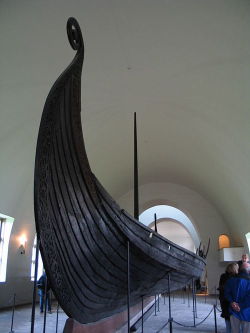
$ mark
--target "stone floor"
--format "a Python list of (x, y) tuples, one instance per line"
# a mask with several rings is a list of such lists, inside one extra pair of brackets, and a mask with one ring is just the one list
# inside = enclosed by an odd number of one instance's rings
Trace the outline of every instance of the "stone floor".
[[(0, 332), (3, 333), (15, 332), (16, 333), (29, 333), (31, 330), (31, 305), (21, 306), (16, 307), (14, 315), (13, 327), (11, 332), (12, 314), (12, 310), (8, 310), (0, 311)], [(57, 305), (52, 303), (52, 314), (47, 313), (46, 318), (46, 333), (56, 333), (57, 311)], [(34, 331), (36, 333), (43, 333), (43, 328), (44, 318), (43, 314), (40, 314), (39, 307), (40, 306), (36, 306), (36, 311)], [(59, 333), (63, 332), (63, 330), (67, 316), (60, 308), (58, 314), (58, 328), (57, 332)]]
[[(186, 327), (189, 326), (193, 326), (194, 321), (193, 313), (192, 298), (178, 294), (180, 295), (171, 296), (171, 306), (173, 321), (173, 333), (184, 333), (197, 332), (201, 333), (206, 332), (215, 332), (214, 315), (213, 305), (217, 303), (214, 297), (208, 297), (206, 298), (197, 296), (197, 316), (194, 322), (199, 325), (195, 327)], [(164, 329), (160, 330), (168, 320), (169, 311), (168, 302), (168, 298), (161, 297), (159, 304), (159, 312), (157, 304), (155, 316), (155, 308), (152, 314), (144, 323), (144, 328), (143, 333), (160, 333), (169, 332), (169, 323)], [(20, 306), (15, 309), (15, 313), (12, 330), (16, 333), (26, 333), (30, 332), (31, 322), (31, 306)], [(12, 310), (0, 311), (0, 333), (7, 333), (11, 332)], [(46, 333), (56, 333), (57, 310), (56, 312), (57, 305), (55, 303), (52, 307), (52, 314), (47, 314), (46, 323)], [(38, 306), (36, 309), (35, 333), (43, 333), (43, 321), (44, 317), (39, 312)], [(65, 322), (67, 317), (61, 309), (59, 309), (58, 316), (58, 333), (62, 333)], [(225, 326), (224, 321), (220, 316), (218, 309), (217, 312), (217, 333), (225, 333)], [(198, 323), (208, 316), (208, 318), (201, 324)], [(141, 333), (142, 332), (141, 327), (136, 332)], [(120, 332), (127, 332), (126, 327)], [(177, 324), (176, 322), (186, 326), (185, 327)]]
[[(207, 298), (197, 296), (197, 315), (195, 318), (196, 327), (192, 327), (194, 324), (193, 308), (192, 299), (187, 297), (187, 295), (180, 295), (171, 298), (171, 312), (173, 320), (172, 328), (172, 332), (177, 333), (186, 333), (197, 332), (201, 333), (210, 332), (215, 332), (214, 306), (216, 303), (215, 297), (205, 297)], [(143, 328), (143, 333), (163, 333), (170, 332), (169, 324), (165, 326), (168, 321), (169, 313), (169, 299), (161, 297), (160, 300), (159, 311), (157, 306), (153, 313), (146, 321)], [(216, 307), (216, 313), (217, 333), (226, 333), (224, 319), (220, 318), (220, 307), (218, 304)], [(136, 332), (141, 333), (141, 328)], [(201, 322), (207, 317), (207, 318), (202, 324)]]

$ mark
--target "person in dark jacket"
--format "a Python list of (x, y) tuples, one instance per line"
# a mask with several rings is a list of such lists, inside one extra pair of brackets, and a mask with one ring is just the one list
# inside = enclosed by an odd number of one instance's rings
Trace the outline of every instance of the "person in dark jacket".
[[(48, 312), (51, 313), (51, 307), (50, 292), (50, 287), (49, 282), (47, 278), (46, 273), (44, 272), (37, 282), (38, 292), (40, 300), (40, 313), (43, 313), (44, 305), (45, 298), (46, 298), (47, 298), (47, 304)], [(45, 297), (45, 294), (48, 295)], [(47, 286), (46, 284), (47, 282)]]
[(230, 315), (229, 310), (230, 302), (225, 298), (224, 294), (224, 290), (226, 282), (232, 277), (237, 275), (239, 267), (237, 263), (230, 263), (226, 268), (225, 273), (223, 273), (220, 277), (218, 291), (219, 289), (219, 299), (221, 307), (222, 313), (221, 312), (221, 317), (225, 319), (226, 329), (226, 333), (231, 333)]
[(250, 333), (250, 264), (245, 262), (241, 265), (239, 275), (231, 278), (226, 282), (224, 296), (228, 300), (230, 304), (229, 311), (231, 315), (230, 318), (232, 333), (236, 333), (241, 332), (241, 328), (243, 333)]
[(242, 259), (237, 262), (239, 266), (239, 269), (243, 263), (246, 263), (244, 262), (250, 263), (249, 260), (248, 254), (243, 254), (242, 257)]

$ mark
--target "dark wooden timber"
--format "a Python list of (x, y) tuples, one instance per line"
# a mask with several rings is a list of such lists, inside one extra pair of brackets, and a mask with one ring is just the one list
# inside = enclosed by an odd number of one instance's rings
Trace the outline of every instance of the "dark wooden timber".
[(204, 258), (206, 259), (209, 251), (210, 245), (210, 237), (209, 239), (206, 252), (205, 251), (204, 249)]
[(193, 253), (176, 245), (139, 222), (118, 206), (101, 185), (92, 173), (86, 154), (82, 131), (81, 114), (81, 74), (84, 55), (84, 45), (79, 25), (75, 19), (69, 18), (67, 25), (69, 43), (76, 52), (74, 59), (53, 85), (45, 103), (38, 136), (35, 166), (34, 203), (36, 225), (41, 254), (49, 281), (60, 305), (67, 315), (81, 323), (91, 323), (126, 309), (127, 301), (127, 245), (129, 241), (130, 269), (130, 304), (140, 303), (142, 296), (148, 296), (168, 290), (168, 273), (171, 272), (171, 290), (179, 289), (200, 276), (205, 264), (204, 259)]
[(134, 218), (138, 220), (139, 216), (139, 198), (138, 179), (138, 163), (137, 144), (137, 126), (136, 111), (134, 114)]
[(157, 230), (157, 216), (155, 212), (154, 217), (155, 231), (155, 232), (159, 232)]
[(169, 308), (169, 320), (170, 330), (169, 328), (170, 333), (172, 333), (172, 320), (171, 305), (171, 279), (170, 274), (172, 273), (169, 273), (168, 276), (168, 292)]
[(128, 333), (130, 332), (130, 299), (130, 242), (131, 241), (127, 240), (127, 329)]

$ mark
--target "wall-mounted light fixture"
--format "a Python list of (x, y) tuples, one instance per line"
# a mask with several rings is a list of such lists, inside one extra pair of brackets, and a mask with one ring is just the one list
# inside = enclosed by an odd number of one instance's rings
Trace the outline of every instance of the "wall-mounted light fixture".
[(19, 249), (19, 253), (21, 254), (25, 254), (25, 250), (27, 239), (25, 235), (23, 233), (19, 238), (19, 245), (20, 243)]

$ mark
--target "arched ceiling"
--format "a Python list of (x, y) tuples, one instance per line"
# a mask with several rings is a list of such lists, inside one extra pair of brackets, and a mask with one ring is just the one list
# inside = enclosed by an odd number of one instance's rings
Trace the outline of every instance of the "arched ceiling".
[(75, 16), (81, 25), (86, 48), (82, 88), (82, 116), (87, 151), (93, 171), (111, 194), (117, 199), (132, 187), (133, 153), (133, 112), (137, 112), (140, 185), (150, 182), (171, 182), (187, 186), (207, 198), (218, 210), (232, 231), (237, 233), (239, 229), (246, 233), (250, 228), (250, 180), (250, 125), (250, 37), (250, 2), (246, 0), (212, 0), (208, 1), (192, 0), (143, 0), (131, 1), (111, 0), (101, 1), (93, 0), (51, 1), (14, 0), (0, 2), (1, 49), (0, 62), (0, 189), (0, 212), (12, 216), (20, 216), (20, 220), (33, 219), (33, 175), (36, 139), (43, 105), (51, 85), (68, 64), (74, 55), (67, 41), (65, 26), (68, 16)]

